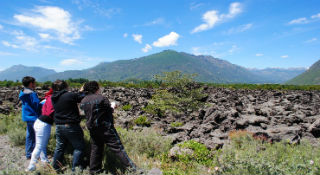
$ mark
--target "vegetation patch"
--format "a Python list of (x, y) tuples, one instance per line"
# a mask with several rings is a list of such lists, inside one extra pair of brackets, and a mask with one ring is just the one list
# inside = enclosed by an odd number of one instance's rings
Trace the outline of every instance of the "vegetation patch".
[(156, 81), (160, 82), (166, 86), (166, 89), (157, 89), (151, 100), (150, 100), (148, 105), (145, 109), (146, 112), (162, 117), (164, 116), (166, 111), (178, 113), (185, 111), (189, 111), (189, 112), (197, 110), (201, 107), (205, 105), (204, 99), (208, 96), (203, 93), (203, 89), (200, 87), (196, 87), (197, 85), (193, 79), (196, 75), (183, 74), (179, 71), (175, 71), (173, 72), (164, 72), (163, 74), (155, 76)]
[(123, 106), (122, 105), (122, 110), (127, 111), (129, 111), (133, 108), (132, 105), (128, 104)]
[(183, 126), (183, 123), (181, 122), (173, 122), (169, 125), (172, 127), (179, 127)]
[(147, 116), (139, 116), (138, 118), (134, 120), (134, 122), (136, 125), (143, 126), (147, 126), (147, 127), (151, 125), (151, 123), (149, 119), (148, 120)]
[[(173, 159), (169, 157), (169, 151), (172, 147), (172, 140), (157, 133), (154, 129), (146, 128), (140, 131), (128, 130), (117, 128), (118, 132), (126, 150), (135, 163), (140, 167), (146, 169), (157, 167), (161, 168), (164, 174), (170, 175), (195, 174), (264, 174), (320, 174), (320, 150), (318, 146), (312, 146), (308, 141), (303, 141), (299, 144), (295, 145), (291, 145), (285, 142), (269, 143), (257, 138), (253, 137), (251, 133), (246, 131), (233, 131), (229, 133), (230, 143), (225, 145), (221, 150), (209, 150), (202, 144), (192, 140), (176, 145), (182, 149), (187, 149), (193, 151), (178, 155), (178, 159)], [(25, 128), (25, 123), (21, 121), (21, 115), (10, 115), (6, 116), (1, 116), (0, 129), (2, 134), (8, 134), (12, 143), (18, 143), (14, 145), (20, 145), (24, 144)], [(114, 160), (114, 156), (106, 148), (104, 156), (104, 167), (110, 169), (118, 167)], [(85, 160), (88, 164), (89, 148), (89, 134), (88, 130), (84, 129), (84, 133), (86, 148)], [(54, 126), (48, 147), (48, 154), (52, 156), (55, 145)], [(0, 173), (7, 174), (25, 174), (14, 169), (10, 169)], [(72, 150), (68, 148), (65, 156), (66, 162), (71, 163), (71, 156)], [(56, 174), (51, 169), (40, 169), (38, 172), (45, 174)], [(69, 174), (71, 165), (66, 163), (65, 172)], [(82, 174), (89, 173), (86, 169)], [(84, 126), (84, 122), (81, 122), (81, 126)]]

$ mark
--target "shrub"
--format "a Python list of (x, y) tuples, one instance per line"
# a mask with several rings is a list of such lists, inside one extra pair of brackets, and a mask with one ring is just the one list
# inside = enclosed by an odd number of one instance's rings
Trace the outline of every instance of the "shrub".
[(10, 140), (13, 144), (15, 146), (20, 146), (25, 144), (26, 134), (26, 130), (20, 128), (16, 128), (9, 131), (11, 132), (8, 132), (8, 135)]
[(7, 133), (11, 142), (16, 146), (24, 145), (25, 144), (26, 128), (26, 123), (22, 121), (21, 116), (20, 114), (16, 115), (13, 114), (9, 115), (1, 116), (0, 130), (0, 134), (5, 134)]
[(197, 85), (193, 79), (196, 75), (183, 74), (179, 71), (175, 71), (173, 72), (165, 72), (161, 75), (155, 75), (155, 79), (160, 82), (164, 83), (168, 88), (166, 89), (157, 89), (151, 100), (146, 108), (146, 112), (150, 113), (154, 115), (163, 116), (166, 111), (170, 111), (176, 113), (188, 111), (194, 111), (205, 105), (204, 99), (208, 95), (203, 93), (203, 89)]
[(183, 126), (183, 123), (181, 122), (174, 122), (169, 125), (172, 127), (179, 127)]
[(179, 156), (179, 160), (180, 160), (186, 163), (193, 161), (197, 161), (196, 162), (204, 165), (208, 165), (212, 162), (212, 158), (210, 150), (209, 151), (205, 145), (195, 141), (191, 140), (189, 141), (187, 141), (181, 144), (179, 144), (179, 147), (183, 148), (187, 148), (193, 150), (193, 154), (191, 155), (188, 154)]
[(126, 111), (130, 111), (132, 109), (132, 105), (128, 104), (123, 106), (122, 105), (122, 110)]
[(219, 156), (219, 160), (216, 165), (220, 167), (220, 172), (224, 174), (320, 174), (320, 165), (319, 161), (320, 151), (317, 147), (313, 147), (310, 143), (304, 141), (299, 145), (293, 145), (287, 144), (283, 142), (278, 142), (273, 144), (269, 143), (264, 143), (263, 141), (254, 139), (253, 136), (248, 136), (239, 137), (235, 139), (243, 139), (240, 146), (238, 143), (240, 142), (231, 142), (231, 144), (223, 148)]
[(145, 154), (149, 157), (156, 157), (160, 155), (165, 152), (169, 151), (171, 147), (172, 140), (170, 138), (166, 138), (158, 134), (157, 132), (150, 128), (146, 128), (141, 131), (128, 131), (120, 128), (116, 128), (124, 145), (126, 150), (131, 154)]
[(134, 122), (136, 125), (143, 126), (150, 126), (151, 124), (151, 123), (147, 117), (145, 116), (139, 116), (138, 118), (134, 120)]

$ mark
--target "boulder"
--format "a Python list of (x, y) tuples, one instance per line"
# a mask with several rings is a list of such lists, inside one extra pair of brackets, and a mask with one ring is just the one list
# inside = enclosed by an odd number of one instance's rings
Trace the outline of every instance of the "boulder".
[(170, 149), (168, 156), (172, 159), (175, 160), (177, 160), (179, 156), (184, 155), (190, 155), (190, 156), (195, 152), (191, 149), (187, 148), (182, 148), (178, 146), (174, 146), (174, 147)]

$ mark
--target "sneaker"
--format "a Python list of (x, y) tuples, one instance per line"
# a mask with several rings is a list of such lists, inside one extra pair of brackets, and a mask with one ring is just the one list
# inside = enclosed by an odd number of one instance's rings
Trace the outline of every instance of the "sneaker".
[(25, 169), (25, 172), (32, 172), (36, 170), (36, 167), (27, 167), (29, 168)]

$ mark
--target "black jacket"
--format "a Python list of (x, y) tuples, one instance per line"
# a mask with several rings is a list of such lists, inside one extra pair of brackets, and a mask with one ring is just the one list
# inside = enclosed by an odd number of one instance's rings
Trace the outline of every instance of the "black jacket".
[(79, 112), (78, 105), (84, 97), (84, 94), (80, 93), (77, 93), (69, 92), (66, 90), (61, 90), (63, 91), (54, 92), (52, 96), (52, 102), (54, 109), (55, 113), (54, 114), (54, 122), (59, 125), (60, 124), (76, 124), (80, 123), (81, 119)]
[(86, 124), (88, 129), (93, 129), (99, 126), (104, 122), (108, 122), (112, 124), (113, 126), (113, 115), (112, 117), (113, 110), (108, 99), (99, 94), (90, 94), (85, 97), (81, 102), (80, 108), (83, 110), (86, 116), (87, 120)]

